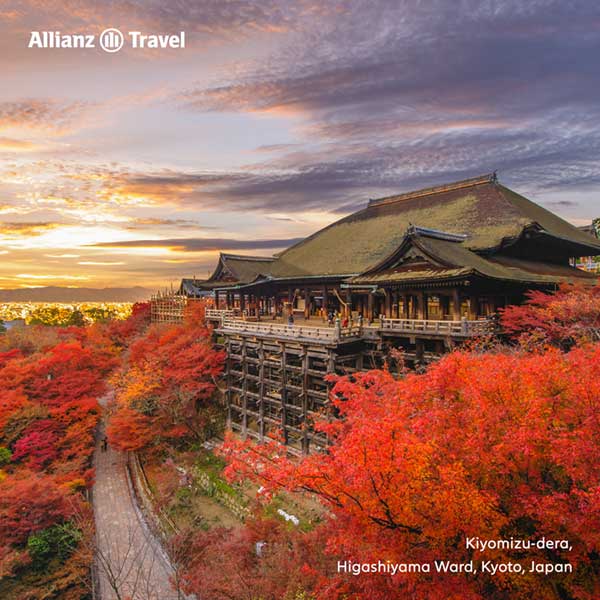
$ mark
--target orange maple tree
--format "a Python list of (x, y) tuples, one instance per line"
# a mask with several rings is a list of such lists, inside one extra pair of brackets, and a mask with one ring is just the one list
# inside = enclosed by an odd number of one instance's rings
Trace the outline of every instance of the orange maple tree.
[(223, 352), (215, 350), (210, 337), (210, 332), (203, 319), (204, 303), (198, 303), (189, 311), (183, 324), (150, 327), (145, 334), (131, 344), (125, 365), (114, 379), (116, 400), (107, 430), (110, 443), (123, 450), (135, 450), (167, 440), (175, 441), (181, 438), (203, 440), (212, 420), (217, 418), (219, 412), (211, 400), (215, 392), (217, 379), (221, 373), (225, 356)]
[[(597, 598), (600, 594), (600, 570), (597, 558), (600, 547), (600, 420), (600, 345), (592, 345), (564, 353), (556, 349), (530, 354), (522, 352), (452, 353), (421, 375), (411, 374), (398, 382), (386, 371), (371, 371), (336, 380), (332, 398), (340, 419), (319, 422), (317, 428), (327, 433), (332, 443), (327, 454), (311, 455), (299, 461), (290, 460), (279, 443), (260, 445), (230, 437), (224, 447), (231, 478), (252, 477), (268, 490), (310, 491), (318, 496), (331, 510), (329, 550), (345, 560), (361, 562), (431, 563), (437, 559), (464, 563), (473, 560), (511, 561), (520, 564), (526, 572), (497, 574), (401, 573), (394, 576), (365, 574), (351, 579), (349, 594), (347, 575), (336, 575), (319, 598), (370, 598), (374, 600), (410, 597), (445, 598)], [(477, 537), (484, 539), (568, 539), (573, 549), (529, 550), (525, 553), (490, 550), (483, 554), (469, 547), (465, 540)], [(575, 572), (545, 575), (527, 572), (533, 560), (554, 565), (570, 562)]]

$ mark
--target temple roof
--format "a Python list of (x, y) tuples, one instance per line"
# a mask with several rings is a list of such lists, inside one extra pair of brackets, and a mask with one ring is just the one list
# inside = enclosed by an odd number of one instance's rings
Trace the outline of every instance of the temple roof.
[(272, 263), (270, 274), (274, 279), (313, 276), (348, 276), (363, 273), (392, 253), (401, 243), (408, 229), (413, 223), (425, 228), (464, 236), (463, 249), (480, 253), (493, 252), (517, 242), (526, 229), (531, 228), (540, 233), (568, 243), (576, 256), (600, 253), (600, 242), (556, 215), (498, 183), (495, 174), (370, 201), (367, 207), (328, 226), (281, 253)]
[(499, 254), (488, 256), (482, 256), (470, 250), (460, 238), (452, 238), (449, 233), (445, 238), (442, 232), (412, 227), (407, 232), (402, 242), (396, 250), (365, 272), (348, 280), (349, 285), (372, 285), (386, 283), (406, 283), (427, 280), (462, 279), (477, 276), (506, 281), (543, 284), (576, 281), (593, 284), (598, 280), (595, 275), (570, 266), (529, 260), (524, 260)]
[(244, 284), (253, 281), (259, 276), (269, 274), (274, 257), (250, 256), (220, 253), (219, 261), (212, 275), (207, 280), (200, 280), (193, 278), (186, 278), (182, 279), (179, 291), (187, 296), (192, 297), (205, 295), (216, 288), (223, 287), (229, 284)]
[(211, 276), (207, 281), (233, 281), (241, 283), (247, 283), (255, 279), (259, 275), (266, 275), (270, 273), (271, 265), (274, 260), (274, 257), (251, 256), (239, 255), (224, 253), (220, 253), (219, 262), (215, 270)]

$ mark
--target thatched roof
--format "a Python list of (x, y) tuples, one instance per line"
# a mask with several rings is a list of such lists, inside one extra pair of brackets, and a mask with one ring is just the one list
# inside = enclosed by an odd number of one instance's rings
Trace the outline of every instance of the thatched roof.
[(424, 227), (465, 235), (464, 248), (476, 252), (492, 252), (516, 242), (527, 228), (534, 228), (541, 233), (561, 240), (572, 246), (573, 256), (600, 253), (600, 243), (589, 234), (578, 229), (556, 215), (498, 183), (494, 174), (371, 201), (367, 207), (328, 226), (281, 253), (271, 265), (271, 276), (275, 279), (313, 276), (350, 276), (362, 273), (388, 256), (400, 245), (410, 225), (414, 224)]
[(212, 275), (207, 280), (198, 280), (194, 278), (186, 278), (182, 279), (179, 292), (189, 297), (200, 297), (217, 288), (237, 284), (245, 284), (255, 280), (260, 275), (268, 275), (274, 258), (270, 257), (249, 256), (220, 253), (219, 261)]
[(247, 283), (253, 280), (259, 275), (267, 275), (270, 273), (271, 265), (274, 260), (274, 257), (249, 256), (224, 253), (220, 253), (219, 262), (215, 270), (208, 281), (233, 281), (241, 283)]
[(536, 261), (524, 260), (498, 254), (487, 256), (480, 255), (468, 249), (465, 240), (437, 231), (425, 230), (414, 227), (408, 231), (399, 247), (387, 257), (362, 274), (347, 280), (351, 285), (407, 284), (421, 281), (466, 279), (479, 276), (498, 280), (537, 284), (543, 284), (576, 281), (593, 284), (598, 279), (594, 275), (567, 265), (561, 265)]

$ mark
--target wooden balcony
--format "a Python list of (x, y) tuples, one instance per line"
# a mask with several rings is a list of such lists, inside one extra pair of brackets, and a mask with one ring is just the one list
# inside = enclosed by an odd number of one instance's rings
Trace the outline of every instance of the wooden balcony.
[(492, 332), (491, 322), (487, 319), (471, 320), (463, 319), (458, 321), (454, 320), (432, 320), (400, 319), (382, 318), (379, 325), (382, 332), (393, 333), (425, 334), (456, 337), (474, 337), (484, 335)]
[(290, 339), (300, 341), (318, 342), (330, 344), (361, 339), (361, 327), (357, 325), (342, 327), (338, 324), (332, 327), (327, 327), (308, 325), (304, 322), (300, 325), (290, 325), (279, 322), (251, 322), (233, 318), (223, 318), (217, 331), (227, 334), (237, 333), (277, 339)]
[(219, 320), (217, 331), (226, 334), (236, 333), (276, 339), (290, 339), (331, 344), (362, 339), (373, 339), (385, 335), (404, 334), (428, 337), (442, 337), (465, 338), (484, 335), (492, 331), (490, 322), (486, 319), (476, 320), (446, 321), (382, 318), (369, 325), (363, 325), (361, 321), (355, 322), (343, 328), (338, 320), (334, 326), (323, 326), (320, 320), (300, 320), (291, 325), (278, 321), (252, 322), (230, 315), (218, 314), (232, 311), (213, 311), (214, 316), (206, 314), (209, 319)]

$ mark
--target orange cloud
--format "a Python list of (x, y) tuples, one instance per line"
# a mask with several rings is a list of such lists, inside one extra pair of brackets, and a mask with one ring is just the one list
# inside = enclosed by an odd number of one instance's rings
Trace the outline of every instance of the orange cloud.
[(40, 147), (38, 145), (31, 142), (27, 141), (4, 137), (0, 137), (0, 151), (21, 152), (33, 151), (38, 149)]

